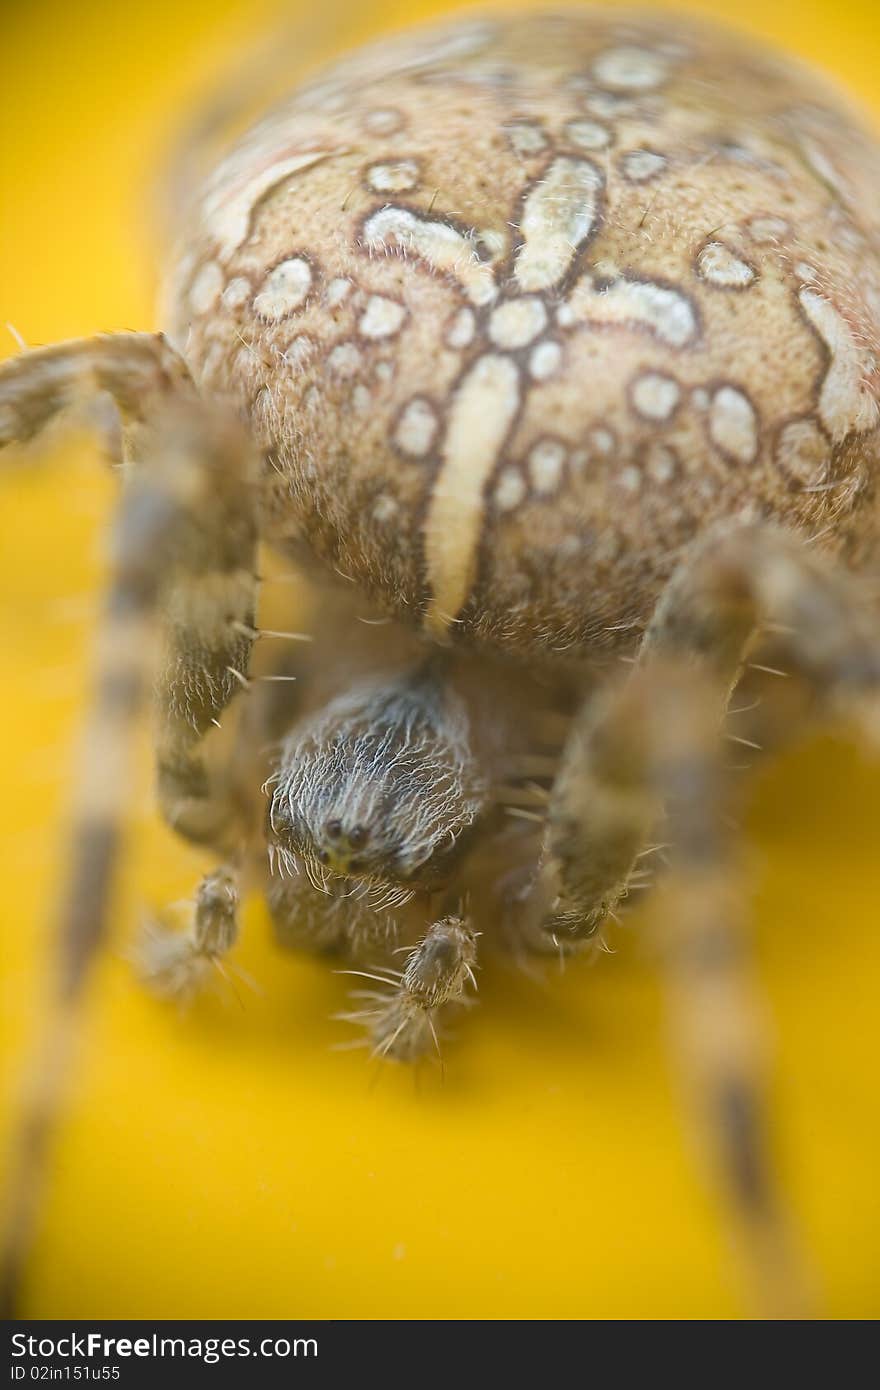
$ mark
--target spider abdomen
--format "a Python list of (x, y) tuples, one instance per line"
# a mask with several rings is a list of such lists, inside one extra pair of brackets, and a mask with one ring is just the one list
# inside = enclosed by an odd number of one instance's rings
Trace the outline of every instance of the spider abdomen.
[(853, 116), (814, 74), (711, 29), (600, 11), (456, 23), (359, 52), (292, 97), (241, 141), (207, 183), (172, 288), (174, 331), (205, 390), (232, 398), (248, 416), (266, 453), (265, 535), (299, 542), (435, 638), (455, 637), (523, 654), (613, 646), (648, 614), (683, 547), (710, 524), (729, 518), (773, 518), (848, 553), (862, 548), (880, 443), (880, 154)]

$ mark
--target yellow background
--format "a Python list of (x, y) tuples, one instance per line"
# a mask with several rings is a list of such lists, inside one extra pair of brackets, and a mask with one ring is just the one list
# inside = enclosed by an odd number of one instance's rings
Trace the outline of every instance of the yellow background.
[[(738, 1317), (745, 1306), (714, 1201), (695, 1175), (666, 1066), (660, 990), (637, 918), (615, 935), (616, 955), (537, 984), (496, 959), (481, 974), (481, 1003), (446, 1048), (446, 1085), (429, 1068), (417, 1090), (409, 1073), (387, 1066), (376, 1080), (362, 1053), (332, 1052), (347, 1030), (327, 1017), (343, 1004), (347, 985), (322, 963), (276, 953), (257, 904), (236, 958), (261, 983), (262, 996), (208, 997), (182, 1018), (142, 996), (123, 957), (141, 902), (160, 903), (186, 895), (204, 865), (156, 824), (146, 790), (135, 808), (133, 848), (115, 921), (113, 946), (91, 987), (74, 1089), (28, 1280), (25, 1312), (32, 1316), (666, 1317)], [(107, 329), (152, 327), (157, 243), (150, 193), (163, 153), (202, 83), (259, 31), (258, 9), (228, 0), (7, 4), (0, 47), (0, 311), (31, 344)], [(779, 1155), (833, 1317), (880, 1314), (877, 1104), (880, 862), (880, 772), (846, 746), (817, 743), (765, 775), (750, 819), (757, 946), (776, 1036)], [(84, 685), (90, 621), (112, 488), (84, 442), (53, 446), (46, 460), (0, 475), (0, 635), (2, 1044), (10, 1093), (33, 1035), (46, 967), (60, 830)], [(880, 25), (874, 0), (750, 0), (735, 6), (694, 5), (780, 42), (835, 72), (880, 115)], [(360, 8), (360, 31), (439, 10), (428, 0)], [(4, 1138), (13, 1106), (4, 1098)]]

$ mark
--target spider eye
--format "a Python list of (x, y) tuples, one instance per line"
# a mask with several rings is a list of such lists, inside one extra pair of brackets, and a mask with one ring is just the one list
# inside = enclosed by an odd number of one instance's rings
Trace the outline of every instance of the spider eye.
[(348, 838), (351, 845), (358, 848), (364, 845), (368, 837), (368, 829), (362, 825), (358, 824), (353, 827), (349, 833)]
[(331, 819), (325, 823), (325, 832), (330, 839), (337, 839), (341, 832), (341, 822), (337, 819)]

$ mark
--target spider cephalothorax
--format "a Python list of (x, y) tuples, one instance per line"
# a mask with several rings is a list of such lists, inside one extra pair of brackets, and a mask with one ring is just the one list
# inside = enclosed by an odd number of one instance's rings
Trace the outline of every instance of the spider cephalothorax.
[[(284, 100), (226, 153), (191, 201), (166, 283), (168, 338), (127, 333), (22, 355), (0, 375), (0, 444), (31, 437), (71, 396), (91, 387), (112, 395), (127, 424), (130, 449), (64, 923), (63, 1005), (75, 1000), (99, 939), (125, 798), (131, 726), (154, 677), (154, 628), (163, 636), (156, 715), (160, 805), (169, 823), (221, 861), (195, 898), (192, 931), (172, 944), (154, 933), (142, 963), (152, 984), (176, 993), (232, 944), (242, 871), (262, 875), (281, 942), (371, 954), (372, 997), (352, 1015), (379, 1054), (410, 1060), (437, 1043), (437, 1024), (475, 985), (477, 928), (522, 952), (593, 944), (660, 844), (670, 860), (665, 951), (690, 1078), (750, 1245), (779, 1308), (797, 1301), (764, 1145), (761, 1095), (739, 939), (721, 732), (728, 700), (747, 666), (772, 683), (781, 662), (812, 694), (791, 712), (834, 705), (875, 733), (880, 664), (872, 613), (852, 574), (877, 564), (880, 417), (880, 151), (857, 117), (816, 75), (712, 28), (586, 7), (567, 14), (470, 19), (388, 41), (354, 55)], [(258, 629), (257, 545), (274, 548), (299, 567), (311, 645), (254, 676), (254, 641), (297, 635)], [(213, 729), (265, 678), (285, 683), (270, 719), (242, 718), (231, 758), (212, 754)], [(40, 1169), (46, 1113), (30, 1122), (21, 1182)], [(794, 716), (773, 719), (770, 691), (759, 717), (772, 738)], [(15, 1267), (27, 1228), (27, 1201), (10, 1246)]]
[(282, 746), (274, 775), (268, 813), (269, 852), (287, 872), (305, 872), (318, 890), (326, 889), (329, 878), (341, 876), (374, 896), (377, 907), (406, 903), (416, 892), (442, 885), (463, 834), (473, 826), (486, 800), (470, 746), (467, 711), (459, 698), (422, 671), (411, 677), (361, 686), (336, 698), (317, 716), (299, 724)]

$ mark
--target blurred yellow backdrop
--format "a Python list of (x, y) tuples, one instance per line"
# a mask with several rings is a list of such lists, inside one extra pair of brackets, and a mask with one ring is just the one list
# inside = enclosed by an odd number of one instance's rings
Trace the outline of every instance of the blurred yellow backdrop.
[[(183, 1017), (143, 998), (123, 957), (142, 902), (158, 904), (187, 894), (204, 864), (157, 825), (145, 790), (138, 805), (112, 949), (92, 985), (74, 1088), (29, 1276), (24, 1313), (37, 1317), (207, 1316), (729, 1318), (745, 1309), (714, 1201), (696, 1177), (666, 1067), (660, 991), (636, 916), (600, 964), (536, 982), (494, 960), (481, 976), (481, 1004), (446, 1050), (447, 1082), (386, 1067), (375, 1084), (362, 1054), (331, 1051), (346, 1031), (327, 1016), (343, 1004), (347, 985), (319, 962), (276, 953), (256, 904), (236, 959), (259, 981), (263, 994), (205, 999)], [(157, 237), (150, 196), (163, 153), (204, 82), (258, 33), (265, 8), (230, 0), (79, 1), (4, 5), (0, 73), (2, 121), (0, 312), (30, 344), (108, 329), (153, 327)], [(815, 743), (763, 776), (751, 817), (757, 952), (775, 1026), (780, 1153), (790, 1192), (834, 1318), (880, 1314), (877, 1104), (880, 862), (880, 773), (848, 746)], [(101, 532), (114, 492), (87, 443), (54, 444), (40, 464), (0, 475), (0, 652), (2, 960), (3, 1130), (7, 1137), (21, 1058), (33, 1038), (46, 965), (60, 831), (85, 678), (91, 612), (101, 567)], [(831, 69), (880, 114), (880, 23), (875, 0), (706, 0), (689, 8), (732, 20)], [(340, 0), (340, 39), (450, 8), (426, 0), (358, 6)]]

